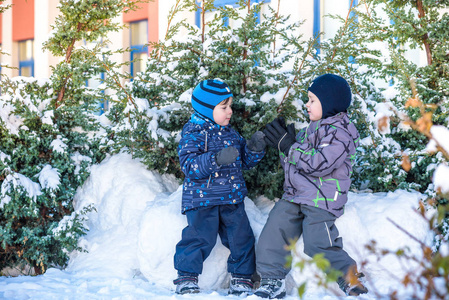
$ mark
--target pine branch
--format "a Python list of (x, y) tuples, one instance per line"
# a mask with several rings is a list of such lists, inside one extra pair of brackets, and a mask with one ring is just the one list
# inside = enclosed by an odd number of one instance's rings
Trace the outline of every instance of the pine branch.
[[(67, 83), (70, 78), (71, 78), (72, 74), (69, 74), (69, 75), (65, 77), (62, 87), (58, 94), (58, 97), (55, 104), (55, 108), (59, 107), (61, 103), (65, 93)], [(65, 61), (69, 64), (71, 60), (71, 56), (73, 51), (75, 42), (76, 42), (76, 38), (73, 38), (67, 50)], [(82, 27), (82, 23), (78, 23), (76, 32), (79, 33)]]
[[(348, 30), (348, 25), (349, 17), (352, 11), (354, 10), (353, 3), (354, 0), (351, 0), (350, 7), (350, 8), (346, 17), (345, 22), (343, 26), (344, 30), (343, 29), (339, 39), (341, 42), (341, 38), (342, 40), (344, 33), (345, 35), (347, 28)], [(332, 62), (337, 52), (337, 48), (335, 47), (333, 51), (333, 53), (331, 57), (331, 60)]]
[(202, 44), (204, 44), (205, 40), (205, 9), (205, 5), (204, 1), (202, 1), (201, 10), (201, 17), (202, 31), (201, 36), (202, 40)]
[[(425, 33), (422, 38), (423, 43), (426, 51), (427, 62), (429, 66), (432, 65), (432, 55), (429, 43), (428, 42), (428, 33)], [(419, 12), (418, 17), (421, 19), (425, 17), (425, 12), (423, 6), (422, 0), (417, 0), (417, 4), (418, 12)]]
[(177, 12), (177, 9), (181, 1), (182, 0), (177, 0), (176, 4), (175, 5), (171, 14), (169, 15), (168, 20), (167, 28), (165, 37), (165, 41), (167, 39), (170, 27), (174, 17)]
[(291, 88), (294, 84), (298, 78), (299, 73), (302, 69), (305, 63), (306, 59), (310, 54), (312, 50), (313, 46), (316, 42), (318, 38), (318, 36), (317, 35), (310, 43), (309, 41), (308, 47), (306, 51), (303, 55), (301, 63), (298, 69), (297, 71), (296, 69), (297, 74), (295, 75), (293, 79), (288, 86), (286, 91), (281, 102), (277, 108), (276, 111), (278, 114), (282, 111), (282, 107)]

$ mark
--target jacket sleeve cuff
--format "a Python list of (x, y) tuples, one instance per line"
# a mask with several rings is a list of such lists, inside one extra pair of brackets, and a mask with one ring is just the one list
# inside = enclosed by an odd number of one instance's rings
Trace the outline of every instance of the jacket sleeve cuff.
[(219, 170), (222, 167), (217, 163), (216, 159), (216, 155), (217, 154), (213, 153), (210, 158), (211, 164), (211, 169), (212, 173)]

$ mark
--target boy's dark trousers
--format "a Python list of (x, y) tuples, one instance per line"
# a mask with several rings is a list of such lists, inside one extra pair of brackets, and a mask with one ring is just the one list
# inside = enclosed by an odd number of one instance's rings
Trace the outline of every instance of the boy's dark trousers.
[(256, 248), (257, 254), (257, 271), (262, 278), (284, 279), (290, 270), (290, 268), (285, 266), (286, 262), (286, 257), (292, 253), (284, 248), (293, 240), (298, 239), (302, 233), (304, 242), (304, 253), (311, 257), (318, 253), (324, 253), (325, 258), (330, 261), (332, 268), (341, 271), (345, 276), (351, 267), (355, 267), (356, 263), (343, 249), (343, 244), (336, 227), (334, 224), (336, 217), (332, 214), (320, 208), (288, 202), (280, 199), (275, 205), (270, 213), (260, 237)]
[(197, 275), (202, 273), (203, 262), (209, 255), (216, 243), (217, 237), (217, 233), (220, 237), (223, 245), (230, 250), (227, 265), (228, 272), (235, 275), (242, 275), (249, 278), (255, 271), (255, 250), (254, 246), (255, 240), (254, 235), (244, 208), (244, 203), (232, 205), (221, 205), (187, 211), (185, 214), (187, 218), (188, 226), (183, 229), (181, 241), (177, 244), (174, 259), (174, 265), (180, 276), (185, 275)]

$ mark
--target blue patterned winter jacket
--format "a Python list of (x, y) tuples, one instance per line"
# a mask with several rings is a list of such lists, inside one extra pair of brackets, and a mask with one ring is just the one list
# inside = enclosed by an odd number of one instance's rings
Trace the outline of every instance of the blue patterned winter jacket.
[[(200, 208), (209, 206), (229, 204), (237, 204), (242, 202), (247, 194), (247, 188), (243, 176), (242, 169), (249, 169), (255, 166), (263, 157), (265, 152), (251, 152), (246, 145), (246, 140), (236, 131), (230, 125), (222, 126), (203, 118), (197, 114), (193, 114), (190, 121), (185, 124), (182, 133), (178, 148), (178, 152), (181, 168), (185, 175), (183, 186), (182, 207), (182, 213), (192, 209)], [(235, 162), (229, 165), (219, 166), (216, 162), (215, 156), (220, 150), (229, 146), (233, 146), (239, 150), (240, 154)]]

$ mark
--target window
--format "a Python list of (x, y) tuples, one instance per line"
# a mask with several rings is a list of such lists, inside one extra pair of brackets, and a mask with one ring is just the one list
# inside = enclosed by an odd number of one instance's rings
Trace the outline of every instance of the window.
[[(215, 7), (221, 7), (227, 5), (237, 6), (239, 1), (235, 0), (215, 0), (214, 3)], [(201, 28), (201, 10), (197, 9), (195, 16), (195, 22), (198, 27)], [(258, 3), (262, 2), (265, 3), (269, 3), (272, 1), (270, 0), (264, 0), (266, 1), (258, 0), (252, 0), (251, 3)], [(196, 0), (197, 5), (201, 8), (201, 4), (199, 0)], [(225, 20), (225, 25), (229, 27), (229, 20)], [(260, 23), (260, 14), (258, 17)]]
[(19, 47), (19, 76), (24, 76), (29, 77), (34, 76), (34, 55), (33, 51), (34, 41), (32, 40), (27, 40), (23, 41), (18, 41)]
[[(328, 17), (328, 15), (339, 15), (346, 18), (349, 9), (353, 7), (358, 5), (358, 0), (314, 0), (313, 11), (313, 35), (317, 40), (318, 47), (316, 48), (317, 54), (320, 54), (320, 50), (319, 46), (320, 40), (320, 34), (322, 31), (324, 39), (329, 39), (335, 36), (339, 27), (341, 26), (340, 21)], [(355, 14), (351, 13), (351, 17)]]
[(148, 59), (148, 45), (147, 47), (148, 39), (148, 20), (141, 20), (143, 21), (134, 22), (130, 23), (130, 28), (131, 62), (131, 74), (133, 78), (137, 75), (137, 73), (145, 71), (146, 67), (146, 63)]
[(321, 15), (320, 0), (314, 0), (313, 11), (313, 37), (317, 39), (317, 49), (316, 47), (317, 54), (320, 54), (320, 50), (319, 45), (320, 41), (321, 25)]

